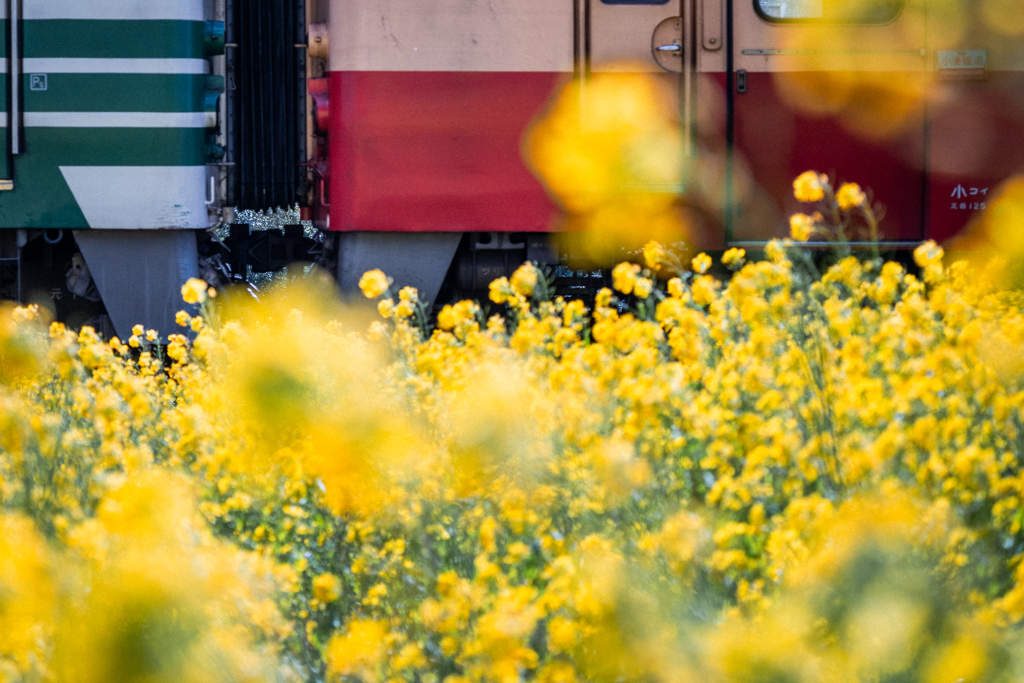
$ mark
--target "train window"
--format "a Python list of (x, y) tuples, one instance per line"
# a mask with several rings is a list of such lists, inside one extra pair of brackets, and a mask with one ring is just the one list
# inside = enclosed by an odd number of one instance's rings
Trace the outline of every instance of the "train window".
[(820, 21), (840, 23), (867, 24), (883, 24), (894, 20), (903, 8), (904, 0), (754, 0), (755, 6), (762, 18), (772, 22), (801, 21)]

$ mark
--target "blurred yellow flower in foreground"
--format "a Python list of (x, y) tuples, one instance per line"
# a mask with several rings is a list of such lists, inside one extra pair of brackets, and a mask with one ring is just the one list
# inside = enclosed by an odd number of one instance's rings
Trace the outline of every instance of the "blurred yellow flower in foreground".
[(808, 117), (833, 119), (857, 136), (873, 140), (893, 138), (922, 125), (925, 107), (933, 88), (934, 73), (922, 67), (921, 47), (927, 32), (934, 44), (955, 45), (970, 25), (970, 4), (961, 0), (905, 0), (896, 15), (883, 17), (895, 20), (878, 24), (879, 9), (893, 6), (876, 0), (845, 0), (824, 3), (826, 21), (794, 22), (779, 34), (782, 49), (788, 52), (786, 66), (773, 71), (774, 88), (785, 104), (797, 114)]
[(584, 230), (584, 247), (597, 259), (607, 258), (625, 245), (639, 247), (651, 237), (670, 244), (685, 237), (685, 223), (676, 205), (683, 183), (682, 143), (670, 92), (656, 78), (641, 73), (622, 71), (596, 73), (584, 84), (575, 80), (557, 92), (543, 116), (533, 124), (524, 139), (525, 156), (537, 175), (569, 215), (568, 228)]
[(339, 675), (347, 675), (356, 674), (371, 682), (379, 680), (377, 669), (386, 651), (385, 638), (387, 630), (384, 625), (376, 621), (365, 619), (361, 619), (350, 622), (344, 635), (335, 636), (327, 646), (327, 662), (332, 672)]

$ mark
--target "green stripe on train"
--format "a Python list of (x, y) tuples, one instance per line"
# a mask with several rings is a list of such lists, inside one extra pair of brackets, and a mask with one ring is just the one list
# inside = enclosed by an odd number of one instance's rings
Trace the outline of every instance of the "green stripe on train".
[(192, 166), (205, 164), (204, 150), (207, 130), (199, 128), (25, 128), (27, 155), (18, 159), (17, 173), (22, 173), (22, 162), (40, 164), (80, 166), (101, 165), (138, 166)]
[[(61, 20), (28, 20), (23, 22), (23, 57), (28, 58), (204, 58), (204, 23), (195, 21), (149, 20)], [(8, 34), (7, 19), (0, 21), (0, 55), (6, 55)]]
[(79, 74), (49, 73), (45, 91), (33, 91), (30, 86), (30, 74), (24, 76), (24, 112), (95, 112), (99, 111), (118, 112), (200, 112), (204, 110), (205, 76), (188, 74)]
[(145, 20), (28, 20), (23, 23), (24, 57), (73, 58), (202, 58), (204, 23), (191, 21)]

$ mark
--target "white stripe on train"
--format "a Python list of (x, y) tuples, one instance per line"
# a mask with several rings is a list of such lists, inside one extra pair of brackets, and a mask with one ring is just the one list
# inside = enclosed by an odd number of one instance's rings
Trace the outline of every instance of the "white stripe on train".
[[(204, 0), (24, 0), (22, 14), (24, 20), (51, 19), (97, 20), (177, 20), (204, 21)], [(0, 19), (7, 19), (6, 3), (0, 3)]]
[[(29, 128), (207, 128), (206, 112), (28, 112), (23, 115), (24, 127)], [(0, 112), (0, 128), (6, 128), (8, 124), (7, 114)]]
[[(92, 73), (113, 74), (184, 74), (201, 75), (209, 72), (209, 64), (207, 60), (198, 58), (142, 58), (138, 59), (122, 58), (27, 58), (22, 60), (22, 73), (39, 73), (88, 74)], [(8, 73), (8, 64), (6, 58), (0, 58), (0, 73)]]

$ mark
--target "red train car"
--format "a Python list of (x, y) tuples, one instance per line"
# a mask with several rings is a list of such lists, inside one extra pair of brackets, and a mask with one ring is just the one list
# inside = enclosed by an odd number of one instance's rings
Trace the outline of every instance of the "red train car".
[(585, 93), (587, 80), (603, 70), (624, 68), (662, 75), (678, 98), (680, 123), (694, 155), (718, 156), (724, 163), (705, 165), (705, 185), (720, 187), (710, 227), (699, 234), (702, 248), (755, 247), (786, 232), (786, 216), (797, 208), (791, 197), (791, 178), (812, 168), (871, 187), (886, 210), (882, 237), (893, 247), (908, 247), (926, 239), (948, 240), (959, 232), (1003, 180), (1024, 168), (1024, 49), (998, 18), (975, 10), (974, 4), (910, 0), (337, 0), (322, 0), (311, 12), (312, 70), (323, 69), (323, 78), (311, 81), (329, 171), (319, 201), (318, 223), (337, 239), (339, 281), (349, 289), (366, 268), (379, 267), (433, 296), (450, 270), (481, 280), (522, 257), (535, 258), (545, 250), (543, 235), (557, 224), (558, 209), (521, 158), (522, 134), (559, 83), (577, 77)]

